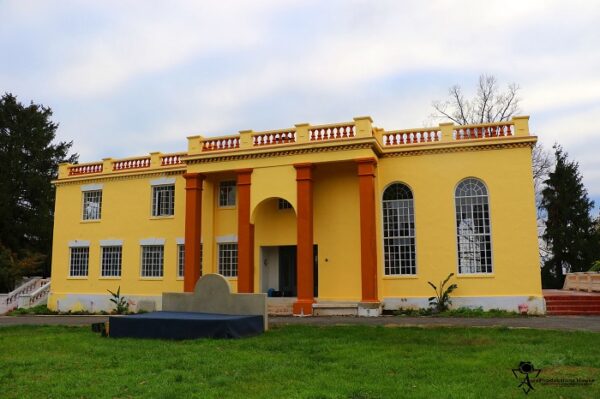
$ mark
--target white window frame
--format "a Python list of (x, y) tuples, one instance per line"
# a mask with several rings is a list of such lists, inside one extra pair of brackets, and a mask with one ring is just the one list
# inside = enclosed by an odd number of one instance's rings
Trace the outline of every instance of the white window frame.
[(238, 275), (238, 242), (222, 242), (217, 244), (218, 246), (218, 273), (228, 278), (236, 278)]
[[(175, 184), (164, 184), (162, 185), (153, 185), (152, 188), (152, 205), (151, 203), (153, 217), (169, 217), (174, 216), (175, 212)], [(165, 197), (164, 192), (171, 193)], [(165, 202), (169, 202), (166, 205)]]
[[(120, 278), (122, 274), (122, 245), (101, 245), (100, 264), (100, 272), (102, 278)], [(108, 254), (107, 251), (111, 252), (116, 250), (117, 248), (119, 252), (113, 252), (112, 254)], [(111, 264), (110, 261), (115, 261), (117, 264)]]
[(91, 220), (101, 220), (102, 206), (102, 189), (95, 190), (82, 190), (82, 220), (86, 221)]
[[(384, 275), (392, 277), (403, 276), (417, 276), (417, 271), (416, 227), (415, 216), (414, 192), (408, 184), (401, 182), (393, 182), (386, 187), (382, 194), (382, 217), (383, 243)], [(397, 231), (392, 231), (386, 228), (386, 223), (393, 222), (387, 219), (393, 217), (393, 215), (386, 214), (386, 204), (390, 204), (398, 202), (398, 209), (407, 212), (406, 216), (409, 224), (408, 228), (409, 234), (401, 234), (403, 230), (398, 223)], [(402, 186), (410, 193), (410, 198), (387, 200), (385, 198), (386, 192), (396, 185)], [(408, 253), (410, 256), (406, 259), (402, 258), (403, 253), (400, 247), (408, 247)], [(397, 248), (397, 252), (398, 259), (394, 259), (393, 263), (391, 257), (395, 252), (390, 251), (388, 254), (388, 249)], [(387, 244), (386, 240), (391, 240), (394, 244)], [(402, 266), (403, 261), (409, 264)], [(401, 246), (400, 242), (408, 242)], [(399, 219), (400, 214), (394, 216)], [(394, 265), (397, 261), (398, 265)], [(387, 236), (392, 233), (395, 234)]]
[[(485, 182), (481, 179), (474, 177), (468, 177), (460, 181), (456, 186), (454, 192), (455, 218), (456, 257), (457, 261), (457, 271), (459, 276), (472, 275), (492, 275), (494, 271), (493, 249), (492, 238), (491, 215), (489, 196), (489, 191)], [(480, 184), (485, 194), (457, 196), (459, 190), (463, 184), (468, 184), (470, 180)], [(478, 228), (482, 228), (484, 232), (471, 232), (467, 238), (467, 242), (461, 242), (461, 237), (465, 237), (464, 233), (460, 233), (461, 226), (459, 224), (460, 220), (471, 221), (471, 229)], [(471, 258), (472, 264), (468, 265), (462, 265), (464, 257), (462, 255), (468, 252), (460, 250), (467, 247), (474, 258)], [(473, 202), (478, 202), (482, 203), (477, 205), (482, 205), (481, 214), (482, 217), (476, 219)], [(462, 218), (463, 211), (467, 211), (473, 217), (466, 219)], [(485, 246), (489, 243), (489, 248), (484, 249), (484, 255), (482, 256), (481, 245)], [(481, 226), (476, 226), (474, 221), (480, 220)], [(463, 210), (459, 216), (459, 208)], [(466, 224), (464, 228), (470, 228)], [(469, 207), (468, 210), (462, 207)], [(477, 247), (481, 248), (476, 251)]]
[[(219, 182), (218, 201), (218, 208), (230, 208), (236, 206), (237, 198), (237, 182), (234, 180), (226, 180)], [(225, 190), (229, 190), (226, 193)]]
[[(150, 244), (140, 244), (140, 277), (146, 279), (160, 279), (164, 277), (164, 243), (154, 243)], [(152, 259), (150, 251), (159, 250), (156, 257)], [(157, 261), (157, 264), (152, 262)]]
[[(89, 274), (89, 243), (87, 246), (81, 245), (73, 245), (69, 246), (69, 277), (78, 278), (87, 278)], [(77, 268), (78, 274), (73, 273)], [(79, 262), (78, 264), (74, 264), (74, 262)]]

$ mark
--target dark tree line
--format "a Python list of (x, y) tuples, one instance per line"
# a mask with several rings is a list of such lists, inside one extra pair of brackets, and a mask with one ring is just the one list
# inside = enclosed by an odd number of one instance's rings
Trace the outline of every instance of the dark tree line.
[(49, 275), (53, 224), (54, 201), (55, 193), (50, 181), (57, 177), (58, 164), (62, 162), (77, 162), (77, 154), (68, 155), (72, 142), (54, 142), (58, 125), (51, 120), (52, 110), (45, 106), (32, 103), (23, 106), (12, 94), (6, 93), (0, 99), (0, 292), (8, 292), (22, 276), (38, 274)]
[(595, 203), (589, 199), (587, 191), (584, 186), (577, 162), (569, 160), (566, 154), (560, 146), (555, 145), (555, 167), (544, 182), (545, 186), (542, 192), (541, 208), (545, 211), (546, 217), (544, 239), (547, 245), (548, 256), (542, 268), (542, 283), (545, 288), (562, 288), (564, 281), (563, 272), (580, 272), (589, 270), (593, 263), (600, 259), (600, 230), (599, 219), (593, 220), (592, 213)]

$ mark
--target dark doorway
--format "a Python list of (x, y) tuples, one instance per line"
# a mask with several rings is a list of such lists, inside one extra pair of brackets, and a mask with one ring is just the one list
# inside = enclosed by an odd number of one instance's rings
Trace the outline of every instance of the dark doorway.
[[(297, 246), (279, 246), (279, 287), (280, 295), (286, 297), (297, 297)], [(313, 251), (314, 255), (313, 271), (314, 293), (314, 297), (318, 297), (318, 246), (314, 245)]]
[(288, 297), (297, 297), (297, 272), (296, 261), (297, 251), (296, 246), (279, 246), (279, 289), (281, 296)]

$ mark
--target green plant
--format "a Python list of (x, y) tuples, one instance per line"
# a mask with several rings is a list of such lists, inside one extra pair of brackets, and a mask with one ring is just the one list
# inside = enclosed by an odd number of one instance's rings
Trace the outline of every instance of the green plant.
[(129, 304), (126, 299), (125, 297), (120, 295), (120, 285), (115, 293), (110, 290), (106, 290), (113, 296), (110, 300), (112, 302), (116, 305), (114, 312), (118, 314), (123, 314), (129, 311)]
[(46, 305), (39, 305), (34, 307), (28, 308), (19, 308), (15, 309), (8, 313), (9, 316), (28, 315), (47, 315), (58, 314), (58, 312), (48, 309)]
[(600, 272), (600, 260), (598, 260), (594, 262), (589, 270), (589, 271), (594, 272)]
[(444, 281), (440, 283), (439, 289), (431, 282), (427, 282), (433, 288), (435, 292), (435, 296), (429, 297), (429, 305), (433, 308), (434, 312), (441, 312), (446, 311), (451, 303), (450, 294), (457, 288), (457, 284), (452, 284), (447, 287), (446, 286), (450, 278), (454, 276), (454, 273), (450, 273)]

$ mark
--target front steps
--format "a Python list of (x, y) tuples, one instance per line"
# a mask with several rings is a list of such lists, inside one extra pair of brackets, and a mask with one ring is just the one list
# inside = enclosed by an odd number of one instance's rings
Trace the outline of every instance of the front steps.
[(544, 292), (544, 298), (546, 302), (546, 315), (600, 315), (600, 294), (591, 294), (562, 291), (562, 292), (558, 290), (553, 292)]
[[(355, 302), (318, 301), (318, 298), (313, 305), (313, 316), (359, 316), (359, 303)], [(268, 314), (271, 316), (293, 316), (293, 303), (298, 299), (294, 297), (269, 297), (267, 300)]]
[(39, 305), (46, 304), (50, 290), (50, 278), (33, 277), (11, 292), (6, 294), (0, 294), (0, 315), (7, 313), (17, 308), (28, 308)]

